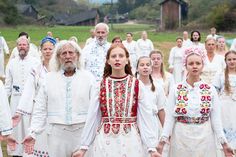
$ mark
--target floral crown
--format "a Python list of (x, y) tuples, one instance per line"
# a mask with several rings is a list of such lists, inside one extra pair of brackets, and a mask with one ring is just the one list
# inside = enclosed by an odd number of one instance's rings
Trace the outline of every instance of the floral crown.
[(183, 58), (183, 63), (185, 67), (187, 62), (187, 57), (193, 54), (195, 54), (201, 57), (203, 61), (204, 65), (206, 61), (206, 54), (202, 48), (196, 47), (191, 47), (186, 49), (185, 48), (185, 52)]

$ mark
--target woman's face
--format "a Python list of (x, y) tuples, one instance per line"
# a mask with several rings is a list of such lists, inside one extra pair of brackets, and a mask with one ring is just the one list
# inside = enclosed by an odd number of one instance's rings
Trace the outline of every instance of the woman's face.
[(162, 58), (161, 54), (155, 53), (151, 55), (151, 59), (153, 64), (152, 66), (155, 68), (159, 68), (161, 65), (163, 61), (162, 62)]
[(43, 44), (41, 50), (44, 60), (50, 60), (52, 56), (53, 52), (54, 46), (51, 42), (47, 42)]
[(192, 76), (199, 77), (202, 71), (203, 67), (203, 62), (202, 58), (198, 55), (194, 54), (191, 55), (187, 57), (186, 65), (186, 69), (188, 72), (188, 76)]
[(183, 41), (181, 39), (177, 39), (176, 41), (177, 47), (182, 47), (182, 45)]
[(127, 58), (125, 50), (119, 47), (115, 47), (117, 48), (112, 49), (109, 56), (108, 63), (112, 68), (114, 70), (124, 70), (126, 65), (127, 63), (128, 65), (128, 58)]
[(232, 69), (236, 70), (236, 54), (234, 53), (229, 53), (226, 58), (226, 60), (225, 58), (226, 64), (228, 68), (234, 70)]
[(225, 49), (225, 39), (224, 38), (220, 38), (217, 40), (217, 44), (218, 48)]
[(143, 58), (140, 58), (139, 61), (138, 65), (138, 69), (137, 69), (140, 76), (148, 76), (150, 75), (152, 70), (151, 59), (147, 57)]

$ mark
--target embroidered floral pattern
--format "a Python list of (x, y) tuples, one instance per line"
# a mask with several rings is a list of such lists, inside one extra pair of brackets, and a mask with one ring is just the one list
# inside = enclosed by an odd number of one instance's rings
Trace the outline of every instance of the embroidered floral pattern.
[[(183, 85), (184, 84), (179, 84), (177, 87), (177, 96), (175, 109), (175, 113), (176, 113), (182, 116), (187, 114), (187, 109), (186, 109), (189, 104), (188, 103), (188, 91), (187, 86)], [(202, 117), (209, 117), (211, 104), (211, 99), (212, 101), (210, 86), (206, 84), (201, 84), (199, 85), (200, 93), (200, 112), (202, 115)]]
[[(102, 114), (104, 133), (107, 134), (111, 131), (115, 134), (117, 134), (121, 131), (126, 133), (130, 132), (131, 128), (131, 123), (135, 123), (137, 121), (136, 116), (137, 116), (138, 92), (138, 84), (139, 86), (138, 80), (133, 78), (133, 76), (128, 76), (124, 79), (118, 80), (114, 79), (111, 79), (107, 78), (102, 81), (100, 91), (100, 109)], [(122, 129), (119, 127), (123, 127)]]
[(188, 92), (187, 87), (181, 84), (180, 83), (177, 87), (177, 98), (176, 102), (177, 101), (176, 103), (175, 112), (178, 114), (184, 115), (187, 114), (186, 106), (188, 105), (188, 98), (187, 96)]
[(212, 100), (211, 95), (210, 86), (206, 84), (202, 84), (198, 87), (200, 88), (201, 100), (201, 105), (200, 103), (201, 109), (200, 113), (201, 113), (203, 117), (209, 117), (211, 104), (211, 98)]

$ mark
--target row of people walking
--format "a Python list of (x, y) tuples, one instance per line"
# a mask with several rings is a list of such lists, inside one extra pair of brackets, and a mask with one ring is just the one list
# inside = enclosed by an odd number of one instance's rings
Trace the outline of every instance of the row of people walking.
[[(15, 150), (11, 151), (13, 156), (27, 156), (27, 154), (54, 156), (82, 156), (86, 154), (92, 156), (141, 156), (148, 156), (147, 151), (152, 156), (161, 156), (164, 144), (168, 143), (171, 135), (170, 156), (216, 156), (215, 140), (212, 135), (217, 135), (217, 140), (221, 143), (225, 154), (232, 157), (233, 151), (229, 146), (223, 130), (220, 116), (221, 112), (217, 93), (214, 87), (199, 77), (206, 63), (207, 55), (202, 48), (196, 47), (187, 48), (184, 52), (183, 59), (186, 70), (186, 79), (182, 82), (168, 87), (168, 92), (164, 92), (165, 82), (161, 80), (162, 84), (154, 80), (166, 75), (163, 69), (162, 54), (158, 51), (151, 51), (150, 58), (146, 56), (137, 60), (138, 79), (132, 76), (132, 71), (129, 58), (129, 51), (121, 44), (113, 44), (109, 47), (104, 46), (109, 43), (106, 40), (109, 30), (106, 24), (100, 23), (95, 27), (96, 35), (95, 41), (85, 47), (82, 52), (77, 43), (70, 41), (62, 41), (56, 44), (55, 53), (52, 53), (55, 43), (54, 39), (47, 37), (42, 40), (41, 49), (45, 59), (41, 63), (28, 56), (29, 41), (24, 37), (19, 38), (17, 42), (19, 52), (19, 56), (9, 62), (6, 72), (6, 80), (5, 89), (11, 96), (13, 121), (17, 132), (17, 127), (22, 126), (27, 127), (18, 131), (22, 136), (17, 139), (13, 133), (13, 137), (19, 142), (23, 141), (25, 154), (19, 155), (15, 152), (23, 152), (23, 148), (18, 144)], [(230, 59), (232, 68), (228, 73), (234, 75), (236, 63), (236, 53), (230, 50), (226, 63)], [(41, 131), (48, 137), (49, 147), (42, 151), (43, 147), (47, 145), (44, 140), (40, 141)], [(157, 124), (157, 115), (164, 126), (163, 133), (158, 135), (160, 125)], [(8, 138), (8, 142), (11, 147), (16, 144), (12, 138)], [(170, 93), (165, 107), (166, 100), (164, 96)], [(48, 66), (52, 55), (50, 73)], [(230, 90), (234, 90), (233, 85), (229, 84)], [(215, 41), (209, 38), (205, 45), (210, 41)], [(166, 118), (164, 123), (165, 109), (166, 107)], [(198, 138), (191, 140), (197, 134)], [(90, 72), (83, 70), (83, 66)], [(31, 73), (28, 77), (26, 72)], [(159, 142), (157, 136), (161, 137)], [(24, 60), (26, 64), (22, 64)], [(209, 149), (213, 151), (205, 151)]]

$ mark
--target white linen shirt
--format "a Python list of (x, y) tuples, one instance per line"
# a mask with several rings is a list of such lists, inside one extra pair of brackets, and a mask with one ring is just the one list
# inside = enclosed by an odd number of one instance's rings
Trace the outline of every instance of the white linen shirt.
[(1, 80), (0, 81), (0, 134), (4, 136), (7, 135), (11, 134), (13, 130), (12, 126), (11, 113), (9, 103), (7, 97), (7, 95), (5, 91), (4, 86)]
[[(213, 130), (217, 137), (218, 141), (226, 141), (226, 139), (223, 132), (223, 129), (221, 121), (220, 102), (218, 95), (214, 86), (210, 86), (211, 93), (211, 97), (210, 116), (210, 120), (212, 127)], [(189, 105), (186, 106), (187, 114), (184, 116), (190, 117), (194, 117), (194, 118), (202, 116), (200, 112), (200, 104), (201, 96), (200, 91), (202, 90), (198, 87), (202, 84), (206, 84), (203, 81), (195, 82), (193, 87), (190, 85), (185, 81), (184, 80), (181, 84), (187, 87), (187, 91), (188, 95), (187, 96), (188, 100), (187, 100)], [(167, 103), (166, 110), (166, 116), (163, 130), (161, 138), (169, 138), (171, 135), (172, 130), (176, 122), (176, 117), (181, 116), (175, 113), (176, 102), (178, 97), (177, 91), (177, 87), (180, 84), (178, 84), (174, 86), (174, 87), (170, 92)]]
[(154, 46), (151, 40), (150, 39), (142, 40), (144, 39), (140, 39), (138, 40), (137, 41), (137, 45), (139, 54), (138, 57), (145, 56), (149, 56), (150, 53), (153, 49), (154, 51)]
[(203, 69), (201, 76), (202, 79), (206, 82), (211, 84), (213, 81), (213, 80), (217, 73), (222, 73), (225, 67), (225, 64), (224, 57), (220, 55), (216, 54), (215, 55), (212, 61), (210, 62), (207, 56), (206, 58), (206, 62)]
[(10, 103), (13, 116), (15, 114), (16, 108), (18, 104), (19, 98), (21, 97), (24, 87), (24, 85), (32, 68), (39, 65), (40, 64), (39, 60), (38, 60), (35, 58), (27, 55), (23, 60), (18, 56), (10, 60), (6, 68), (6, 74), (5, 87), (7, 94), (8, 97), (11, 96), (11, 100)]
[(82, 63), (84, 64), (84, 68), (89, 71), (93, 74), (97, 82), (100, 82), (102, 78), (105, 64), (106, 59), (106, 55), (108, 50), (110, 47), (110, 43), (106, 42), (105, 44), (101, 45), (98, 44), (96, 40), (93, 41), (93, 42), (85, 46), (82, 52)]
[(64, 76), (64, 72), (62, 70), (57, 72), (49, 72), (46, 76), (41, 87), (40, 88), (35, 100), (35, 104), (32, 117), (31, 127), (30, 128), (32, 138), (43, 130), (42, 129), (44, 126), (47, 118), (49, 124), (54, 124), (71, 125), (85, 122), (89, 105), (91, 99), (92, 93), (96, 87), (94, 87), (95, 82), (94, 78), (91, 73), (84, 70), (77, 69), (74, 75), (69, 77)]

